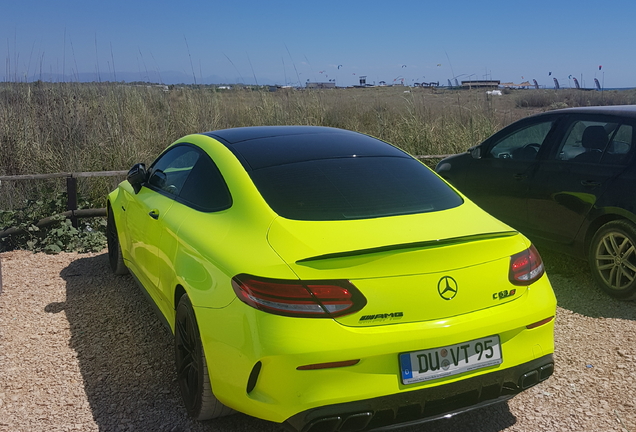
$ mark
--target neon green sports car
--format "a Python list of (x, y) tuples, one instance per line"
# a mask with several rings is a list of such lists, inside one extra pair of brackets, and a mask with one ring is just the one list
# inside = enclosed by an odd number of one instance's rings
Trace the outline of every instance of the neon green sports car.
[(538, 252), (524, 236), (484, 212), (417, 160), (390, 144), (356, 132), (324, 127), (277, 126), (230, 129), (186, 136), (169, 146), (148, 169), (138, 163), (108, 199), (108, 240), (110, 265), (115, 273), (130, 273), (140, 283), (175, 336), (175, 359), (179, 385), (188, 414), (201, 421), (238, 411), (301, 431), (356, 431), (431, 420), (502, 401), (548, 378), (553, 372), (555, 297)]

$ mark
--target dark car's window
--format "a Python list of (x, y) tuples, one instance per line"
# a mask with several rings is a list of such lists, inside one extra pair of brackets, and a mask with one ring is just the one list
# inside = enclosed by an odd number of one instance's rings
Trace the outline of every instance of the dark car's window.
[(531, 125), (515, 131), (509, 134), (495, 143), (486, 156), (503, 159), (524, 160), (532, 160), (536, 158), (537, 153), (551, 129), (554, 122), (550, 120), (540, 123)]
[(631, 149), (633, 140), (633, 127), (630, 125), (622, 124), (612, 138), (604, 156), (601, 162), (612, 162), (614, 159), (620, 163), (625, 163), (627, 156)]
[(199, 151), (192, 147), (186, 146), (177, 146), (168, 150), (155, 161), (150, 170), (150, 174), (148, 182), (150, 186), (175, 196), (179, 194), (189, 174), (199, 157)]
[(570, 125), (555, 157), (560, 160), (584, 163), (624, 164), (631, 149), (633, 136), (633, 126), (626, 124), (620, 124), (614, 121), (601, 121), (575, 120)]
[(342, 158), (313, 160), (268, 167), (255, 170), (250, 173), (255, 184), (272, 209), (278, 214), (286, 218), (300, 220), (336, 220), (359, 219), (438, 211), (459, 206), (463, 201), (461, 197), (427, 168), (416, 160), (405, 157), (347, 157)]
[(180, 193), (179, 198), (185, 204), (199, 210), (211, 212), (226, 209), (230, 207), (232, 203), (231, 197), (226, 183), (217, 167), (211, 159), (206, 155), (202, 154), (191, 171)]

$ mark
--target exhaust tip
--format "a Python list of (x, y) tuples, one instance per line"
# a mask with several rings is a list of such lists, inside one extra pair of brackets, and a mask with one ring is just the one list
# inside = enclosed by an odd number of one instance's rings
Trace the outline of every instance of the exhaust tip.
[(555, 364), (551, 363), (543, 366), (539, 369), (540, 381), (544, 381), (552, 375), (554, 371), (554, 365)]
[(539, 383), (539, 372), (536, 370), (529, 372), (521, 376), (520, 381), (520, 387), (524, 390), (533, 386)]

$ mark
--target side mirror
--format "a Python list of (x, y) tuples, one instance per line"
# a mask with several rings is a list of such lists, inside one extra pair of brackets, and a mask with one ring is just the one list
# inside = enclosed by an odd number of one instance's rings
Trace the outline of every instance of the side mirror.
[(479, 146), (476, 146), (469, 148), (468, 151), (474, 159), (480, 159), (481, 157), (481, 147)]
[(137, 163), (130, 169), (127, 175), (127, 180), (132, 186), (136, 195), (140, 191), (142, 186), (147, 180), (148, 174), (146, 170), (145, 164), (141, 163)]

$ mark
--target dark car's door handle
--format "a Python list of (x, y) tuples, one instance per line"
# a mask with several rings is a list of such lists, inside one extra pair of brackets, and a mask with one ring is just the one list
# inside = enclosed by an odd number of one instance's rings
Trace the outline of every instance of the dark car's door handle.
[(601, 184), (600, 182), (588, 180), (582, 180), (581, 183), (583, 186), (588, 187), (593, 187), (600, 186)]
[(159, 211), (155, 209), (156, 210), (152, 210), (149, 212), (149, 216), (156, 220), (159, 218)]
[(526, 174), (518, 173), (516, 174), (514, 174), (513, 177), (516, 180), (523, 180), (527, 178), (527, 176)]

